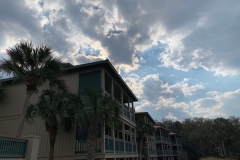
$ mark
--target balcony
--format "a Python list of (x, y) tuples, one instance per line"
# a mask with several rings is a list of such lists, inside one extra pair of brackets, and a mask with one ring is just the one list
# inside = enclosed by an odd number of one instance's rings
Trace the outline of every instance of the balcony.
[[(87, 145), (86, 140), (82, 140), (78, 139), (77, 141), (76, 139), (76, 143), (75, 154), (82, 154), (87, 152)], [(101, 151), (101, 141), (99, 137), (97, 140), (97, 144), (95, 149), (96, 151), (96, 152), (100, 153)]]
[[(136, 153), (136, 143), (130, 142), (125, 142), (124, 144), (124, 141), (120, 139), (115, 139), (115, 152), (118, 153), (134, 154)], [(114, 151), (113, 145), (113, 141), (114, 141), (112, 137), (105, 137), (105, 152), (108, 153), (113, 153)], [(125, 145), (125, 149), (124, 147)]]
[(174, 152), (171, 150), (157, 150), (157, 154), (160, 155), (165, 156), (174, 155)]
[(0, 137), (0, 158), (24, 158), (26, 153), (27, 143), (28, 142), (27, 140), (23, 140), (10, 138), (4, 137)]
[(181, 141), (177, 141), (173, 140), (172, 143), (174, 145), (182, 145), (182, 142)]
[(157, 150), (152, 148), (149, 148), (149, 154), (152, 155), (157, 155)]
[(185, 152), (177, 151), (173, 151), (173, 155), (176, 156), (185, 156), (187, 154)]
[(155, 139), (156, 137), (156, 141), (163, 141), (164, 142), (171, 143), (171, 139), (166, 137), (160, 136), (156, 136)]
[[(135, 114), (133, 113), (128, 110), (128, 106), (125, 104), (122, 105), (120, 101), (119, 103), (119, 100), (115, 99), (117, 103), (121, 106), (122, 110), (122, 116), (131, 121), (131, 122), (135, 122)], [(105, 89), (105, 96), (109, 96), (108, 97), (112, 95), (107, 91)]]
[(135, 117), (134, 113), (132, 113), (124, 106), (122, 106), (123, 112), (123, 116), (127, 119), (133, 122), (135, 122)]
[[(124, 141), (120, 139), (115, 139), (115, 153), (119, 153), (134, 154), (136, 153), (136, 143), (130, 142), (125, 142), (124, 144)], [(106, 136), (105, 139), (105, 153), (114, 153), (114, 139), (112, 137)], [(87, 152), (87, 147), (86, 140), (77, 140), (76, 148), (75, 153), (78, 154), (82, 154)], [(100, 153), (101, 151), (101, 144), (100, 139), (98, 139), (96, 148), (96, 152)]]

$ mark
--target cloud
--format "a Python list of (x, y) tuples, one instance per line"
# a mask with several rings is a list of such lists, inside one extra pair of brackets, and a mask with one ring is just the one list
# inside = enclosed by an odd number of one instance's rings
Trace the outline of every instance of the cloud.
[[(97, 0), (93, 1), (44, 1), (40, 0), (30, 1), (26, 0), (25, 3), (12, 2), (8, 1), (1, 1), (0, 32), (3, 38), (0, 42), (0, 54), (3, 54), (5, 49), (10, 46), (21, 40), (32, 40), (38, 44), (47, 44), (53, 47), (61, 58), (73, 62), (73, 58), (76, 53), (77, 48), (86, 44), (99, 44), (91, 47), (101, 51), (100, 59), (107, 57), (116, 65), (129, 71), (138, 69), (140, 61), (143, 57), (138, 57), (137, 52), (142, 52), (151, 48), (159, 42), (166, 46), (156, 57), (156, 64), (168, 67), (172, 67), (179, 70), (189, 71), (190, 69), (202, 67), (207, 71), (213, 71), (217, 75), (235, 75), (239, 74), (239, 50), (240, 33), (236, 31), (240, 27), (240, 23), (237, 20), (240, 14), (239, 8), (240, 2), (211, 1), (206, 3), (205, 1), (193, 2), (189, 0), (181, 2), (170, 0), (166, 2), (164, 1), (113, 1), (109, 2)], [(84, 62), (79, 59), (77, 63)]]
[[(240, 36), (239, 32), (235, 32), (235, 29), (240, 27), (240, 22), (235, 19), (240, 16), (240, 12), (237, 8), (239, 7), (240, 3), (224, 3), (222, 0), (221, 3), (218, 3), (217, 7), (213, 7), (211, 10), (207, 10), (205, 5), (201, 5), (194, 13), (198, 13), (198, 17), (197, 15), (190, 23), (191, 24), (183, 25), (180, 29), (176, 29), (174, 36), (169, 35), (166, 41), (165, 41), (168, 45), (168, 51), (161, 54), (162, 61), (166, 67), (172, 67), (176, 69), (187, 71), (191, 69), (196, 68), (202, 67), (207, 71), (213, 71), (217, 75), (238, 75), (240, 72), (240, 64), (235, 60), (240, 58), (240, 54), (237, 54), (240, 50), (239, 44)], [(212, 1), (206, 5), (213, 6), (216, 2)], [(229, 12), (230, 7), (233, 12)], [(177, 39), (178, 43), (174, 43)]]
[(177, 100), (183, 98), (184, 96), (188, 96), (190, 97), (197, 93), (199, 91), (205, 88), (202, 84), (190, 85), (188, 83), (189, 79), (184, 79), (180, 82), (178, 82), (172, 85), (167, 84), (169, 83), (164, 83), (160, 78), (158, 74), (151, 74), (144, 77), (140, 77), (134, 74), (129, 77), (125, 79), (126, 83), (132, 88), (139, 99), (139, 103), (136, 103), (136, 108), (138, 111), (145, 110), (148, 108), (159, 111), (162, 115), (166, 116), (170, 113), (178, 117), (182, 117), (191, 116), (191, 112), (190, 111), (189, 106), (186, 102)]
[(197, 115), (203, 115), (206, 117), (211, 117), (222, 116), (226, 117), (231, 116), (238, 116), (238, 112), (240, 111), (240, 98), (239, 100), (240, 93), (240, 89), (236, 90), (222, 93), (218, 92), (210, 92), (208, 93), (209, 97), (205, 98), (202, 98), (190, 103), (190, 104), (194, 109), (194, 114)]
[[(183, 2), (172, 0), (165, 1), (161, 0), (141, 1), (121, 1), (115, 0), (109, 1), (95, 0), (91, 1), (79, 0), (64, 1), (38, 0), (13, 1), (1, 0), (0, 5), (0, 58), (5, 57), (5, 50), (22, 40), (30, 40), (37, 45), (45, 44), (52, 47), (56, 56), (67, 62), (78, 64), (90, 62), (108, 58), (120, 73), (126, 74), (125, 80), (140, 100), (137, 104), (137, 110), (150, 109), (157, 116), (165, 116), (181, 118), (189, 116), (208, 116), (233, 115), (239, 111), (236, 104), (240, 104), (237, 98), (239, 91), (237, 85), (218, 86), (211, 82), (211, 78), (219, 81), (218, 85), (224, 84), (218, 77), (213, 77), (212, 73), (228, 77), (233, 76), (239, 75), (240, 71), (240, 43), (240, 32), (238, 32), (240, 25), (238, 18), (240, 16), (239, 1), (225, 1), (221, 0), (203, 1), (197, 1), (187, 0)], [(229, 83), (238, 81), (233, 79)], [(214, 84), (212, 86), (206, 84)]]

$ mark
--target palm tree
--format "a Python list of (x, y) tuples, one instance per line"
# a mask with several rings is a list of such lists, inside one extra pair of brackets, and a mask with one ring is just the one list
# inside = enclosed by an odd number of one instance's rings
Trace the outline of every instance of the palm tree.
[(145, 135), (152, 135), (154, 133), (154, 129), (153, 125), (148, 124), (143, 120), (145, 119), (141, 118), (137, 120), (136, 123), (136, 130), (137, 134), (138, 148), (139, 160), (142, 160), (142, 156), (143, 144), (143, 139)]
[(40, 96), (36, 105), (32, 105), (28, 108), (26, 117), (28, 121), (32, 121), (34, 117), (40, 117), (45, 123), (46, 129), (49, 134), (49, 141), (50, 145), (49, 152), (49, 160), (54, 160), (54, 149), (57, 133), (60, 126), (64, 127), (65, 132), (66, 131), (70, 131), (74, 122), (74, 117), (73, 119), (72, 113), (71, 106), (69, 106), (69, 99), (67, 98), (70, 98), (72, 94), (68, 93), (67, 92), (65, 84), (61, 81), (53, 81), (55, 82), (50, 82), (49, 89), (45, 90), (43, 90), (41, 95)]
[(53, 57), (51, 48), (45, 45), (39, 46), (34, 48), (31, 42), (21, 42), (13, 47), (6, 50), (9, 59), (3, 59), (0, 63), (0, 71), (4, 72), (11, 76), (13, 76), (17, 79), (24, 81), (26, 85), (26, 96), (19, 125), (17, 131), (16, 136), (18, 139), (21, 135), (24, 124), (26, 112), (29, 104), (29, 101), (32, 95), (38, 88), (42, 83), (48, 80), (52, 80), (59, 76), (62, 72), (61, 61)]
[(87, 129), (87, 131), (88, 135), (86, 140), (87, 144), (87, 159), (89, 160), (93, 160), (95, 156), (95, 151), (97, 139), (97, 136), (99, 124), (104, 125), (112, 126), (114, 124), (114, 128), (119, 128), (121, 125), (120, 115), (122, 111), (121, 107), (119, 105), (116, 101), (113, 100), (113, 97), (104, 95), (102, 90), (86, 90), (84, 94), (80, 96), (80, 102), (82, 109), (80, 109), (75, 113), (75, 117), (77, 120), (78, 124), (82, 126)]

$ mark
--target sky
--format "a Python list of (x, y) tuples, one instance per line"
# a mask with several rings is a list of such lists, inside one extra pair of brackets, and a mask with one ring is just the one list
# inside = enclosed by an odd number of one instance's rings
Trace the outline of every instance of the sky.
[(48, 45), (53, 49), (54, 55), (64, 61), (75, 65), (109, 59), (139, 100), (135, 105), (136, 111), (149, 112), (154, 119), (159, 121), (166, 117), (175, 120), (182, 120), (186, 118), (201, 117), (209, 118), (239, 116), (240, 110), (240, 13), (240, 0), (201, 0), (197, 1), (189, 0), (102, 0), (83, 1), (79, 0), (21, 0), (0, 0), (0, 59), (6, 58), (6, 49), (13, 46), (21, 41), (32, 41), (34, 45)]

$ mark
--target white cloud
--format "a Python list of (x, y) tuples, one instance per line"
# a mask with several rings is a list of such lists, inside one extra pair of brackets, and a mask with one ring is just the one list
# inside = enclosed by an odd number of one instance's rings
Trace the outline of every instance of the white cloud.
[(195, 115), (202, 115), (205, 117), (211, 117), (222, 116), (226, 117), (231, 116), (238, 116), (238, 114), (240, 110), (240, 98), (239, 100), (240, 94), (240, 89), (237, 89), (239, 90), (226, 92), (222, 93), (218, 92), (214, 92), (206, 93), (211, 97), (203, 98), (202, 98), (190, 103), (190, 105), (194, 108), (193, 113)]
[(152, 74), (141, 78), (138, 76), (132, 75), (132, 76), (125, 79), (126, 83), (130, 86), (139, 99), (141, 101), (137, 103), (137, 105), (136, 109), (139, 110), (137, 111), (142, 110), (147, 107), (151, 107), (152, 109), (159, 110), (167, 110), (171, 111), (173, 110), (177, 110), (184, 113), (186, 115), (191, 115), (188, 104), (184, 102), (177, 102), (178, 98), (184, 95), (187, 96), (191, 96), (193, 95), (204, 88), (204, 86), (200, 84), (192, 85), (188, 85), (187, 82), (191, 79), (184, 78), (183, 81), (170, 85), (167, 83), (163, 83), (158, 74)]

